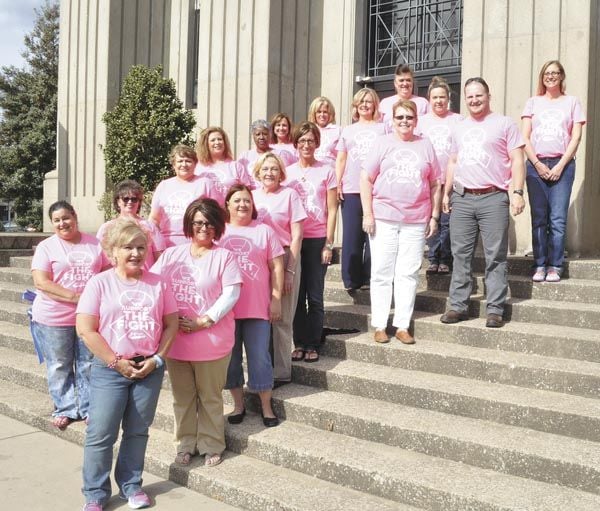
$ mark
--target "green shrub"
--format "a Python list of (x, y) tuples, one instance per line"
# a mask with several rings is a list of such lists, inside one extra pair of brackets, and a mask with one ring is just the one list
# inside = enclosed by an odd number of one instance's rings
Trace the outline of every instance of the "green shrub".
[(120, 97), (113, 110), (105, 113), (103, 119), (106, 125), (106, 144), (103, 148), (106, 166), (106, 175), (109, 181), (108, 188), (125, 179), (135, 179), (149, 192), (153, 191), (158, 183), (171, 174), (171, 166), (167, 158), (172, 147), (179, 143), (194, 144), (190, 134), (195, 124), (193, 113), (185, 109), (177, 96), (174, 80), (162, 77), (162, 66), (151, 68), (141, 65), (132, 67), (123, 83)]

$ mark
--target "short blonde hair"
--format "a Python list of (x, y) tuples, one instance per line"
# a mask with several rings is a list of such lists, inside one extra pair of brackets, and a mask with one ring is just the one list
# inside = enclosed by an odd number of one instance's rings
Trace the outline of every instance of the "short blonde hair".
[(179, 145), (174, 146), (171, 151), (169, 155), (169, 161), (171, 165), (173, 165), (177, 157), (184, 157), (192, 159), (197, 162), (198, 158), (195, 149), (187, 145), (181, 144), (177, 144)]
[(109, 258), (112, 258), (114, 249), (125, 245), (138, 237), (144, 237), (147, 248), (149, 244), (148, 233), (133, 219), (120, 217), (110, 222), (102, 239), (101, 244), (104, 251)]
[(374, 110), (373, 113), (373, 120), (378, 121), (380, 120), (380, 115), (379, 108), (380, 100), (377, 92), (373, 89), (368, 88), (364, 87), (357, 92), (353, 97), (352, 106), (352, 117), (353, 121), (359, 121), (358, 107), (361, 101), (365, 96), (370, 95), (373, 101)]
[(280, 180), (281, 183), (287, 179), (287, 175), (285, 170), (285, 166), (283, 162), (279, 156), (273, 152), (266, 152), (255, 162), (253, 174), (258, 181), (261, 167), (263, 166), (266, 160), (270, 158), (275, 160), (279, 166), (281, 179)]
[(329, 112), (330, 117), (329, 124), (335, 124), (336, 120), (336, 114), (334, 106), (332, 102), (326, 97), (322, 96), (317, 96), (311, 103), (308, 113), (308, 118), (307, 120), (316, 124), (316, 114), (320, 107), (324, 104), (326, 105)]
[(396, 111), (398, 108), (402, 108), (408, 110), (412, 112), (416, 120), (418, 116), (417, 113), (417, 108), (415, 103), (411, 100), (399, 100), (393, 104), (392, 109), (392, 116), (395, 116)]

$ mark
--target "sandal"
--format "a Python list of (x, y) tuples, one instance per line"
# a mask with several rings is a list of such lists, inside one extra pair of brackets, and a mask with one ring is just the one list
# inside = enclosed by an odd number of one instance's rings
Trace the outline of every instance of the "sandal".
[(70, 418), (65, 416), (55, 416), (52, 422), (53, 426), (60, 430), (60, 431), (64, 431), (69, 426), (72, 421), (73, 423), (73, 419)]
[(191, 462), (192, 454), (188, 452), (179, 452), (176, 457), (175, 459), (175, 463), (182, 466), (188, 466)]
[(430, 264), (426, 271), (426, 274), (435, 274), (437, 273), (439, 269), (439, 265), (435, 263), (431, 263), (433, 264)]
[(291, 360), (295, 362), (304, 360), (305, 356), (306, 353), (304, 349), (300, 348), (295, 348), (291, 355)]
[(448, 274), (450, 271), (450, 269), (448, 265), (444, 264), (439, 264), (438, 269), (438, 274)]
[(208, 467), (213, 467), (221, 463), (222, 459), (222, 458), (221, 454), (217, 453), (212, 453), (214, 454), (206, 454), (205, 458), (205, 462), (204, 465)]
[(319, 353), (315, 350), (306, 350), (304, 360), (305, 362), (310, 363), (317, 362), (319, 359)]

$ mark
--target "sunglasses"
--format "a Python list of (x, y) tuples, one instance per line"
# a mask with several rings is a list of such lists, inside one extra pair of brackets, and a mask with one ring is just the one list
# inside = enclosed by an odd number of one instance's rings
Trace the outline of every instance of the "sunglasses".
[(411, 115), (396, 115), (398, 116), (394, 116), (394, 119), (398, 121), (400, 121), (405, 120), (410, 121), (414, 120), (415, 117)]
[(124, 203), (132, 203), (134, 204), (140, 202), (140, 198), (136, 197), (121, 197), (121, 199), (123, 202)]

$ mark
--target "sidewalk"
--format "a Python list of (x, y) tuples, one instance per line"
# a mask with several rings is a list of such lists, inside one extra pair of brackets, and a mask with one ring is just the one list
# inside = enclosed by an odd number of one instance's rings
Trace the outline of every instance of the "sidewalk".
[[(84, 501), (81, 491), (81, 468), (83, 457), (83, 449), (79, 446), (7, 417), (0, 414), (0, 482), (1, 508), (9, 510), (25, 509), (32, 511), (73, 511), (82, 509)], [(144, 476), (144, 488), (155, 502), (151, 509), (163, 511), (233, 511), (237, 509), (170, 482), (158, 478), (146, 472)], [(114, 496), (104, 510), (108, 511), (129, 509), (125, 502)], [(113, 484), (113, 490), (117, 487)]]

